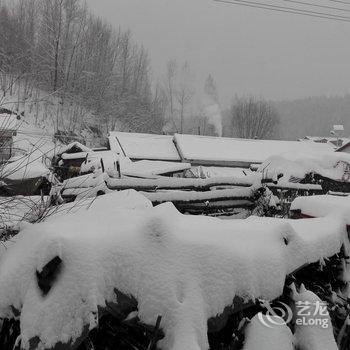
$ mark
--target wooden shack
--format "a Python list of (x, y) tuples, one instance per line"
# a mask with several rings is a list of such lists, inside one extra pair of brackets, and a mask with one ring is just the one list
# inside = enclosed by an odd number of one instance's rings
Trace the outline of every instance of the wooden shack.
[(8, 160), (12, 156), (13, 144), (13, 137), (16, 136), (20, 118), (18, 115), (14, 114), (1, 113), (0, 116), (0, 164), (2, 164)]

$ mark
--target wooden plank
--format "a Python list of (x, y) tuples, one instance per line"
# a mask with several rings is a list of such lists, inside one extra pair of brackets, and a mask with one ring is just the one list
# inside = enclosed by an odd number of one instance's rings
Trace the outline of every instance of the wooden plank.
[(112, 190), (117, 190), (134, 189), (138, 191), (145, 191), (168, 190), (174, 189), (183, 190), (207, 191), (214, 187), (225, 187), (229, 186), (236, 187), (251, 187), (258, 178), (255, 176), (248, 176), (246, 177), (237, 178), (231, 177), (214, 178), (204, 179), (180, 178), (169, 178), (165, 177), (154, 179), (137, 179), (127, 178), (117, 179), (109, 178), (106, 182), (108, 188)]

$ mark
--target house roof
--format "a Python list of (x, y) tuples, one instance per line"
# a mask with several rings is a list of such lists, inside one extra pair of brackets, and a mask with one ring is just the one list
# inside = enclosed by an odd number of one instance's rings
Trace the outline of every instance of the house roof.
[[(57, 153), (58, 154), (65, 154), (64, 159), (70, 159), (79, 158), (83, 155), (80, 153), (85, 153), (85, 157), (87, 152), (88, 153), (92, 151), (92, 149), (88, 147), (77, 141), (74, 142), (72, 142), (67, 145), (61, 146)], [(72, 154), (72, 156), (68, 156), (68, 154)]]
[(273, 155), (290, 152), (299, 153), (306, 156), (318, 153), (325, 153), (333, 152), (332, 147), (327, 144), (310, 142), (271, 140), (240, 139), (234, 138), (224, 138), (203, 136), (191, 135), (183, 135), (175, 134), (175, 142), (183, 160), (190, 162), (194, 162), (199, 163), (204, 161), (213, 163), (226, 162), (261, 163)]
[(321, 143), (327, 143), (334, 147), (334, 148), (338, 148), (342, 147), (350, 142), (350, 140), (349, 138), (339, 137), (340, 138), (334, 137), (325, 137), (311, 136), (307, 136), (303, 139), (300, 139), (300, 141), (309, 141)]
[(349, 140), (342, 145), (342, 146), (337, 149), (336, 148), (336, 152), (340, 152), (344, 150), (346, 148), (350, 146), (350, 140)]
[(109, 138), (111, 150), (117, 153), (135, 160), (143, 160), (183, 161), (198, 165), (239, 166), (248, 166), (253, 163), (262, 163), (271, 156), (279, 154), (291, 152), (303, 156), (311, 156), (316, 154), (333, 153), (334, 149), (331, 145), (324, 143), (272, 140), (260, 140), (216, 137), (192, 135), (175, 134), (174, 136), (168, 135), (143, 134), (119, 132), (111, 132)]
[(180, 161), (181, 159), (173, 142), (173, 136), (150, 134), (135, 133), (115, 132), (111, 132), (109, 138), (111, 150), (135, 160), (143, 160), (141, 159), (151, 160)]

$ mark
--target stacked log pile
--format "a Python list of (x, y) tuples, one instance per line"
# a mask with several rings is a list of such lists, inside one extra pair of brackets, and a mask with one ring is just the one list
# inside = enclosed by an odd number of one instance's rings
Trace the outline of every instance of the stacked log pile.
[(98, 195), (102, 195), (108, 192), (132, 189), (140, 192), (151, 201), (154, 206), (165, 202), (172, 202), (180, 212), (186, 212), (196, 214), (208, 214), (224, 212), (229, 213), (238, 209), (244, 209), (250, 211), (256, 207), (258, 199), (267, 191), (264, 183), (271, 182), (271, 180), (262, 179), (257, 176), (250, 176), (238, 178), (230, 177), (199, 179), (160, 177), (154, 179), (134, 178), (112, 178), (105, 174), (95, 177), (91, 173), (89, 178), (83, 175), (81, 181), (77, 178), (65, 182), (62, 189), (62, 196), (67, 200), (73, 200)]

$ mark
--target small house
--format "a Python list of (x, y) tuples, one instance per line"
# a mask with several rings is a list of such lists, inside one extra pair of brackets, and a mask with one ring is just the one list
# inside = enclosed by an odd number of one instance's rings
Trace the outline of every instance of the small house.
[(85, 160), (89, 152), (92, 152), (92, 150), (79, 142), (76, 141), (62, 147), (55, 156), (52, 162), (56, 173), (61, 180), (80, 175), (80, 169), (82, 164)]
[(310, 136), (306, 136), (305, 138), (298, 140), (301, 141), (308, 141), (318, 143), (324, 143), (329, 145), (335, 149), (341, 148), (342, 147), (346, 144), (350, 142), (350, 140), (349, 138), (337, 137), (320, 137)]
[(19, 125), (20, 116), (13, 114), (2, 113), (0, 116), (0, 164), (1, 164), (8, 160), (12, 156), (13, 146), (13, 137), (17, 134), (17, 130)]
[(340, 147), (336, 150), (336, 152), (340, 152), (349, 153), (350, 155), (350, 140), (349, 140)]

